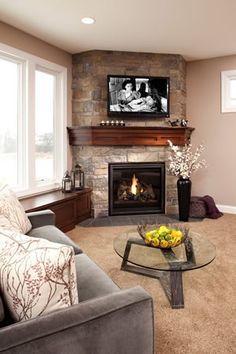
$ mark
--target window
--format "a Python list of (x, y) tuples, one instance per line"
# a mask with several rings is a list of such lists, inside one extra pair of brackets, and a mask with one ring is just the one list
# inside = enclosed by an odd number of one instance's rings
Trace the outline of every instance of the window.
[(221, 74), (221, 110), (223, 113), (226, 112), (236, 112), (236, 70), (233, 70), (229, 71), (223, 71)]
[(35, 177), (37, 183), (54, 180), (54, 161), (55, 157), (54, 150), (54, 116), (55, 88), (56, 78), (54, 74), (46, 73), (36, 69), (35, 86), (35, 148)]
[(0, 128), (0, 184), (7, 183), (20, 195), (24, 195), (52, 189), (60, 186), (63, 174), (66, 169), (66, 90), (66, 68), (7, 46), (0, 44)]
[(19, 108), (20, 104), (19, 99), (20, 74), (21, 66), (17, 62), (6, 60), (0, 57), (0, 98), (0, 115), (1, 119), (0, 140), (0, 159), (1, 163), (0, 176), (1, 182), (5, 183), (9, 183), (13, 186), (18, 186), (21, 182), (19, 178), (18, 168), (18, 164), (20, 152), (18, 146), (17, 126), (19, 119)]

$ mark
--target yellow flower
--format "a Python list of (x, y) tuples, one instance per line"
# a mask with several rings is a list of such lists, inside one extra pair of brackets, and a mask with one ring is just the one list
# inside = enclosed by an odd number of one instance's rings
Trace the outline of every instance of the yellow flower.
[(172, 230), (171, 235), (173, 237), (178, 237), (182, 238), (183, 234), (180, 230)]
[(158, 233), (156, 229), (154, 230), (149, 231), (144, 235), (147, 237), (152, 237), (150, 238), (157, 237), (158, 237)]
[(167, 248), (169, 246), (168, 241), (164, 240), (161, 240), (160, 242), (160, 246), (163, 248)]
[(173, 237), (172, 239), (168, 241), (168, 243), (170, 247), (174, 247), (175, 245), (175, 240)]
[(180, 244), (181, 242), (181, 237), (176, 237), (176, 241), (174, 242), (176, 242), (176, 246)]
[(153, 246), (157, 247), (158, 245), (159, 247), (159, 240), (156, 238), (152, 239), (152, 242), (151, 242)]
[(167, 227), (163, 225), (161, 227), (160, 225), (158, 232), (161, 233), (169, 233), (170, 231), (171, 230)]

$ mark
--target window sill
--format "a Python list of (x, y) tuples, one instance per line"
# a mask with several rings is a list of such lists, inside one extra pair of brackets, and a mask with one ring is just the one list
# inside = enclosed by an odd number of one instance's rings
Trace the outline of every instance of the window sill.
[(22, 200), (31, 197), (39, 195), (42, 195), (51, 192), (56, 191), (61, 189), (61, 187), (59, 183), (55, 184), (53, 184), (45, 186), (37, 187), (36, 187), (33, 189), (26, 190), (22, 191), (16, 191), (16, 194), (19, 200)]

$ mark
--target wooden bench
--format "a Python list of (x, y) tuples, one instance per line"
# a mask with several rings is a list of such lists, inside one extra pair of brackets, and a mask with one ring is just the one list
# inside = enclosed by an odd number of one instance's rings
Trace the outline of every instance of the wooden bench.
[(56, 191), (50, 192), (40, 195), (28, 197), (20, 200), (26, 212), (30, 212), (48, 209), (52, 210), (56, 215), (56, 226), (64, 232), (68, 231), (74, 228), (76, 224), (90, 217), (91, 217), (91, 196), (92, 188), (84, 188), (84, 190), (67, 193), (63, 193), (60, 191)]

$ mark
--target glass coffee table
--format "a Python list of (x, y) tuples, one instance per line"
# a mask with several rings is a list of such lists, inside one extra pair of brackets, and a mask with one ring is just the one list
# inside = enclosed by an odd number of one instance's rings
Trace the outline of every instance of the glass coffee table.
[(205, 266), (212, 262), (215, 257), (215, 247), (208, 239), (197, 233), (190, 231), (184, 243), (176, 247), (169, 249), (161, 249), (147, 246), (143, 240), (139, 235), (137, 231), (134, 230), (120, 235), (114, 239), (114, 248), (116, 252), (122, 259), (121, 270), (135, 273), (159, 279), (162, 286), (173, 309), (184, 308), (183, 282), (182, 279), (182, 272), (197, 269)]

